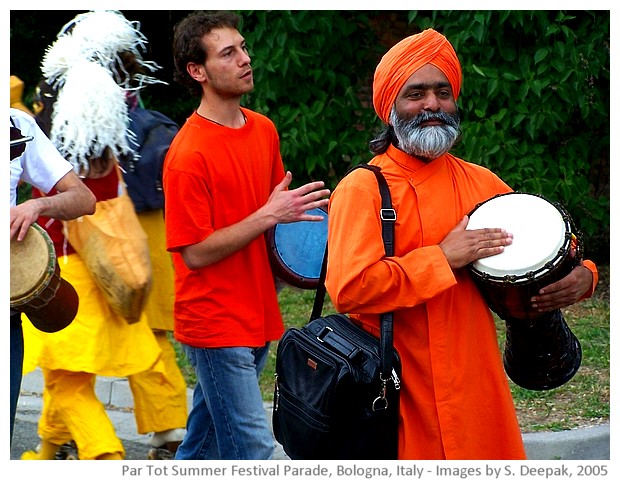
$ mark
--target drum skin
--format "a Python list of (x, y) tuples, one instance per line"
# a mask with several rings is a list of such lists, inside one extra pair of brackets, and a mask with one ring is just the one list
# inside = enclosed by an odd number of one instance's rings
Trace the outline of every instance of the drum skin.
[(68, 326), (76, 316), (79, 303), (79, 298), (73, 286), (60, 277), (60, 270), (54, 250), (53, 243), (46, 231), (37, 224), (33, 224), (29, 229), (27, 235), (20, 243), (11, 239), (11, 282), (11, 295), (10, 304), (11, 308), (24, 313), (37, 329), (49, 333), (57, 332)]
[(317, 289), (327, 241), (327, 214), (323, 209), (315, 208), (306, 213), (313, 215), (319, 215), (323, 217), (323, 221), (316, 222), (312, 221), (303, 221), (276, 225), (268, 231), (266, 236), (269, 257), (276, 280), (280, 279), (289, 285), (302, 289)]
[(50, 283), (54, 283), (52, 287), (52, 296), (58, 286), (57, 282), (53, 281), (56, 274), (56, 258), (52, 242), (47, 233), (38, 224), (33, 224), (29, 229), (24, 239), (18, 242), (15, 238), (11, 240), (10, 247), (11, 256), (10, 263), (10, 308), (16, 308), (30, 303), (44, 305), (45, 301), (38, 298), (47, 289)]

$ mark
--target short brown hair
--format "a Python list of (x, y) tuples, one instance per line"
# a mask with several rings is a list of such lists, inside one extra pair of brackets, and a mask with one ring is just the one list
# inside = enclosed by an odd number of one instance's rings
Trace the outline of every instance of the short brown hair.
[(188, 74), (187, 69), (188, 63), (203, 64), (206, 60), (206, 53), (201, 39), (215, 28), (229, 28), (238, 29), (241, 18), (233, 12), (220, 11), (212, 12), (198, 11), (190, 14), (174, 26), (173, 49), (173, 54), (175, 67), (174, 80), (188, 88), (193, 96), (201, 97), (202, 93), (202, 86)]

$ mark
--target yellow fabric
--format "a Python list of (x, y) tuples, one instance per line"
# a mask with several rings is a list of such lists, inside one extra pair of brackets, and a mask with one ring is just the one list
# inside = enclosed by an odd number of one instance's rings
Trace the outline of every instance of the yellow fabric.
[(187, 387), (176, 361), (176, 354), (169, 340), (165, 331), (155, 331), (155, 335), (162, 351), (161, 359), (164, 367), (162, 371), (148, 370), (128, 377), (134, 400), (134, 412), (138, 433), (143, 434), (154, 432), (162, 432), (170, 429), (185, 428), (188, 414), (187, 403)]
[(383, 56), (375, 71), (373, 85), (373, 103), (377, 115), (387, 124), (395, 100), (402, 87), (413, 73), (423, 66), (429, 64), (436, 66), (445, 74), (453, 90), (454, 100), (458, 99), (462, 80), (461, 67), (456, 53), (447, 38), (433, 29), (428, 29), (420, 33), (407, 37), (396, 44)]
[(163, 431), (176, 428), (185, 428), (188, 414), (187, 407), (187, 386), (176, 360), (176, 354), (166, 332), (174, 329), (173, 307), (174, 303), (174, 275), (171, 257), (165, 246), (165, 227), (162, 210), (139, 212), (138, 217), (143, 228), (147, 235), (153, 272), (153, 281), (150, 293), (143, 311), (143, 315), (155, 335), (162, 352), (161, 359), (163, 366), (161, 371), (147, 370), (128, 377), (134, 400), (134, 412), (138, 432), (142, 434)]
[(173, 331), (174, 327), (173, 309), (174, 305), (174, 273), (171, 255), (166, 249), (165, 242), (165, 226), (162, 209), (138, 213), (138, 219), (147, 235), (152, 267), (152, 284), (150, 293), (143, 311), (148, 323), (152, 329), (160, 330)]
[(55, 456), (59, 449), (60, 449), (61, 445), (52, 443), (46, 440), (42, 440), (39, 445), (36, 451), (25, 451), (21, 456), (21, 460), (51, 460), (55, 459)]
[(23, 99), (24, 83), (19, 77), (12, 75), (10, 77), (10, 107), (18, 109), (23, 111), (33, 116), (33, 112), (23, 103)]
[(96, 375), (80, 372), (70, 372), (61, 370), (51, 371), (43, 368), (45, 383), (43, 408), (38, 428), (39, 436), (45, 441), (60, 445), (72, 439), (76, 442), (79, 458), (83, 460), (91, 460), (105, 454), (118, 454), (124, 457), (124, 449), (105, 410), (104, 405), (100, 402), (95, 393), (95, 387)]
[(112, 311), (78, 254), (72, 254), (58, 259), (62, 277), (71, 283), (78, 293), (80, 301), (76, 317), (68, 327), (56, 333), (45, 333), (38, 330), (27, 320), (23, 321), (25, 351), (24, 362), (24, 375), (38, 366), (49, 369), (62, 369), (77, 372), (85, 372), (98, 375), (124, 377), (154, 367), (160, 358), (161, 350), (145, 319), (131, 325)]

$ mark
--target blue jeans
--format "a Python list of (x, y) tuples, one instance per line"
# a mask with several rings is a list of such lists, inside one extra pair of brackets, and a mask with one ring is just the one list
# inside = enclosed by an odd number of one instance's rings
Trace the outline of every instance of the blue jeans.
[(196, 348), (183, 345), (186, 354), (196, 373), (197, 382), (193, 395), (193, 404), (187, 422), (187, 433), (176, 453), (175, 460), (225, 459), (229, 460), (248, 459), (262, 460), (271, 458), (274, 448), (274, 442), (265, 411), (258, 382), (258, 378), (265, 364), (269, 348), (269, 344), (259, 348), (240, 347), (224, 348)]
[(24, 350), (23, 333), (20, 313), (15, 313), (11, 312), (10, 319), (10, 436), (12, 441), (17, 406), (20, 393), (22, 377)]

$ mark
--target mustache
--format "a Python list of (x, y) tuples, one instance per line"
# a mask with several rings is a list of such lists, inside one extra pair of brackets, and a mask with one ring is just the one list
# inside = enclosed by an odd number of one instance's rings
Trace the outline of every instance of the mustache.
[(450, 114), (445, 112), (421, 112), (410, 119), (410, 126), (413, 128), (417, 128), (421, 126), (423, 122), (432, 121), (439, 121), (447, 125), (455, 128), (459, 128), (459, 120), (458, 115), (454, 114)]

